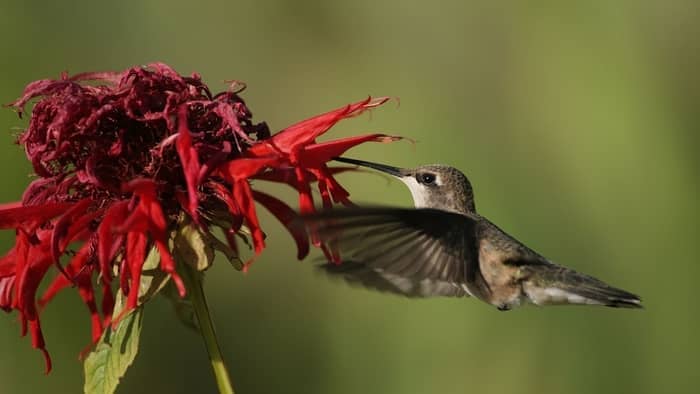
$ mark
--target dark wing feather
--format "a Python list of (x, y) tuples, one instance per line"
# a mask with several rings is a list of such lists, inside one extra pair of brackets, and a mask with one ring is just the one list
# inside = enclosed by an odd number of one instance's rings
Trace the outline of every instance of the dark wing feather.
[(350, 285), (356, 285), (373, 290), (405, 296), (409, 298), (419, 298), (440, 296), (449, 297), (457, 297), (470, 296), (461, 284), (424, 279), (420, 280), (413, 278), (401, 276), (381, 271), (353, 261), (343, 261), (342, 264), (327, 263), (318, 266), (319, 270), (334, 279), (342, 279)]
[[(322, 242), (340, 250), (341, 259), (363, 265), (378, 274), (378, 279), (386, 279), (385, 276), (409, 278), (416, 283), (425, 280), (436, 283), (441, 282), (448, 284), (468, 284), (483, 281), (480, 273), (476, 249), (475, 232), (476, 220), (468, 216), (434, 209), (364, 208), (330, 210), (303, 217), (304, 222), (309, 230), (317, 234)], [(363, 283), (359, 278), (356, 282)]]

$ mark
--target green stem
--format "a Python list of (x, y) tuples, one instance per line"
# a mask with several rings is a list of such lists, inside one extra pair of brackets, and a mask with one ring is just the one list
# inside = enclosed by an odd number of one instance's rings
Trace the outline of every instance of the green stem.
[(212, 368), (220, 394), (234, 394), (232, 383), (220, 349), (202, 285), (202, 280), (203, 276), (200, 272), (186, 264), (185, 277), (187, 277), (189, 297), (192, 302), (194, 310), (198, 320), (200, 332), (207, 348)]

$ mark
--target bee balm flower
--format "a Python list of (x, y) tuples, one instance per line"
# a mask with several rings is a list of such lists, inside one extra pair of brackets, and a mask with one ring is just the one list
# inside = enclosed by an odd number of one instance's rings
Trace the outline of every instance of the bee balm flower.
[[(0, 205), (0, 228), (15, 230), (15, 244), (0, 260), (0, 309), (18, 312), (23, 336), (29, 330), (33, 346), (44, 353), (48, 373), (51, 367), (40, 325), (40, 310), (59, 290), (76, 287), (91, 316), (93, 343), (99, 339), (105, 327), (119, 317), (114, 315), (114, 281), (126, 299), (126, 311), (138, 306), (138, 289), (148, 251), (156, 247), (160, 257), (159, 269), (170, 276), (181, 297), (187, 292), (172, 256), (170, 241), (183, 216), (209, 237), (214, 226), (222, 228), (229, 250), (236, 251), (235, 236), (246, 225), (257, 255), (265, 247), (265, 239), (256, 212), (255, 201), (266, 207), (292, 232), (298, 248), (298, 258), (306, 256), (309, 246), (306, 234), (289, 225), (297, 213), (276, 197), (251, 189), (250, 180), (255, 178), (288, 183), (298, 190), (301, 212), (314, 211), (310, 183), (317, 182), (324, 207), (336, 202), (348, 204), (348, 193), (335, 179), (326, 162), (358, 144), (370, 141), (387, 142), (397, 138), (378, 133), (320, 143), (315, 140), (339, 121), (384, 103), (387, 99), (367, 99), (297, 123), (272, 136), (265, 122), (254, 122), (251, 113), (233, 85), (230, 90), (213, 95), (198, 75), (182, 76), (164, 64), (156, 63), (144, 68), (136, 67), (120, 72), (88, 73), (32, 82), (12, 106), (22, 115), (28, 102), (36, 98), (28, 128), (18, 136), (36, 175), (19, 202)], [(54, 269), (53, 278), (45, 293), (37, 298), (39, 284)]]

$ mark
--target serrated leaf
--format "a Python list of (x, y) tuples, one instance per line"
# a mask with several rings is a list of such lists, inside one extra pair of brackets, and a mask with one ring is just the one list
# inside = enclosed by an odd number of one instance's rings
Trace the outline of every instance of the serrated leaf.
[[(85, 376), (84, 393), (89, 394), (110, 394), (114, 392), (120, 380), (134, 360), (138, 352), (139, 340), (143, 318), (143, 306), (139, 306), (124, 316), (116, 323), (116, 327), (107, 327), (95, 348), (84, 361), (84, 372)], [(124, 296), (119, 291), (115, 305), (115, 312), (119, 313), (124, 307)]]
[[(84, 369), (85, 379), (84, 390), (86, 394), (105, 394), (114, 392), (120, 380), (134, 360), (138, 352), (139, 340), (143, 316), (143, 304), (161, 291), (169, 282), (170, 276), (159, 269), (160, 255), (156, 247), (151, 247), (143, 265), (143, 270), (139, 286), (138, 307), (128, 313), (112, 326), (106, 328), (101, 338), (84, 361)], [(120, 316), (124, 308), (125, 297), (119, 289), (115, 301), (113, 317)]]

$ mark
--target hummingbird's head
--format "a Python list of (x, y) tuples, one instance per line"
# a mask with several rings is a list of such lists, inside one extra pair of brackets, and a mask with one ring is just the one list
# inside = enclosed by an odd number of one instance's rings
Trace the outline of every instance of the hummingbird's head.
[(375, 169), (394, 176), (398, 178), (407, 185), (412, 195), (416, 208), (432, 208), (461, 213), (476, 213), (472, 186), (469, 180), (462, 172), (451, 166), (437, 164), (420, 166), (412, 169), (405, 169), (381, 164), (346, 158), (336, 158), (337, 161), (358, 165)]

